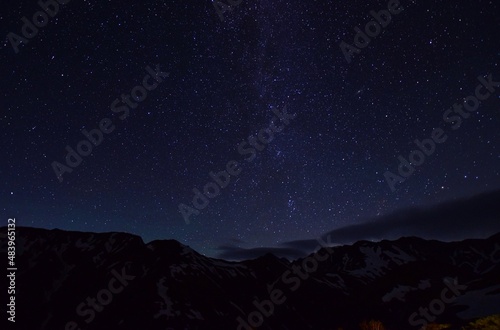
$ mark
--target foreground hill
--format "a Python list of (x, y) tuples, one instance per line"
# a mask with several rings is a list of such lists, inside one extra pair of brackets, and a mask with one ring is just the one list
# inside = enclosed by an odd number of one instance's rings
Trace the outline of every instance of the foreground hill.
[[(126, 330), (212, 329), (357, 329), (360, 322), (373, 319), (380, 320), (388, 330), (416, 329), (429, 321), (455, 324), (500, 312), (500, 233), (489, 238), (447, 243), (416, 238), (404, 238), (394, 241), (369, 242), (361, 241), (351, 246), (327, 247), (305, 258), (291, 262), (269, 254), (257, 259), (240, 262), (230, 262), (206, 257), (174, 240), (156, 241), (146, 244), (137, 236), (121, 233), (90, 233), (20, 227), (16, 229), (17, 262), (16, 293), (16, 325), (23, 329), (71, 330), (80, 329)], [(7, 240), (4, 227), (0, 239), (2, 251), (6, 250)]]

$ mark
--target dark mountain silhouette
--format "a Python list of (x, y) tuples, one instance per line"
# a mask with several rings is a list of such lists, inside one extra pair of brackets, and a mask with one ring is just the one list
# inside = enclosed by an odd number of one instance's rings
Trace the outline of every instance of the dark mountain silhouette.
[[(16, 294), (16, 322), (20, 329), (68, 330), (73, 329), (146, 329), (150, 330), (185, 329), (252, 329), (248, 323), (260, 329), (357, 329), (361, 320), (381, 320), (387, 329), (415, 329), (425, 318), (418, 314), (421, 307), (440, 312), (434, 321), (460, 324), (466, 320), (500, 312), (500, 233), (486, 239), (474, 239), (447, 243), (411, 237), (375, 243), (362, 240), (350, 246), (326, 247), (307, 257), (292, 262), (268, 254), (256, 259), (239, 262), (231, 262), (206, 257), (174, 240), (155, 241), (145, 244), (139, 236), (121, 233), (91, 233), (18, 227), (16, 231), (17, 263)], [(0, 236), (2, 249), (6, 251), (6, 234)], [(238, 326), (238, 316), (245, 322)]]

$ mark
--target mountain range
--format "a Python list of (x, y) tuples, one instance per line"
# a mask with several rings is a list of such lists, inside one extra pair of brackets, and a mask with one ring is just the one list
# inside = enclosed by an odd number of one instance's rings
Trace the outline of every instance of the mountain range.
[[(91, 233), (16, 227), (16, 322), (24, 329), (66, 330), (87, 329), (138, 329), (159, 330), (192, 329), (358, 329), (361, 321), (378, 320), (388, 329), (415, 329), (432, 322), (461, 325), (476, 318), (500, 313), (500, 233), (485, 239), (472, 239), (455, 242), (443, 242), (412, 237), (380, 242), (360, 241), (350, 245), (330, 247), (326, 241), (320, 249), (306, 257), (291, 261), (268, 254), (255, 259), (236, 262), (206, 257), (174, 240), (158, 240), (145, 244), (139, 236), (122, 233)], [(2, 250), (7, 250), (6, 227), (0, 236)]]

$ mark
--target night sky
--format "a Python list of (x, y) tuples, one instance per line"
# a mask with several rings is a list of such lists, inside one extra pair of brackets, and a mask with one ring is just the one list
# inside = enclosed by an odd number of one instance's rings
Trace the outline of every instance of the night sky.
[[(0, 34), (5, 38), (0, 48), (0, 135), (2, 147), (0, 201), (1, 218), (16, 217), (18, 225), (95, 232), (123, 231), (139, 235), (147, 242), (156, 239), (175, 239), (209, 256), (219, 256), (225, 247), (256, 248), (278, 247), (289, 241), (313, 239), (329, 232), (412, 208), (424, 208), (500, 189), (500, 79), (500, 3), (496, 1), (401, 1), (399, 6), (393, 1), (244, 1), (219, 15), (225, 6), (209, 1), (99, 1), (75, 0), (60, 4), (34, 36), (22, 37), (23, 16), (32, 22), (34, 14), (41, 9), (35, 0), (4, 0), (0, 14)], [(411, 150), (419, 150), (414, 141), (432, 138), (435, 131), (446, 137), (406, 179), (398, 173), (399, 155), (408, 160)], [(369, 11), (387, 10), (392, 3), (395, 12), (371, 41), (345, 56), (340, 43), (355, 48), (355, 34), (373, 19)], [(234, 172), (216, 196), (214, 179), (209, 175), (229, 169)], [(475, 111), (457, 110), (466, 97), (478, 94), (484, 99)], [(194, 189), (202, 193), (209, 182), (208, 204), (199, 210), (193, 205)], [(83, 155), (79, 165), (71, 168), (66, 161), (67, 151), (79, 148)], [(391, 189), (386, 178), (388, 170), (401, 179)], [(192, 212), (187, 223), (179, 208)], [(84, 129), (98, 145), (85, 141)], [(68, 158), (73, 165), (79, 161), (74, 155)], [(63, 173), (59, 181), (54, 166)]]

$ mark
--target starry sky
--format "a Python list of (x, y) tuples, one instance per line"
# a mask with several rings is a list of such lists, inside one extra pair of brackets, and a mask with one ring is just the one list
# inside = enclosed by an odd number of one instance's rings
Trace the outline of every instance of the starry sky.
[[(58, 12), (38, 18), (38, 33), (23, 38), (23, 16), (32, 23), (34, 14), (42, 8), (35, 1), (4, 0), (0, 13), (0, 35), (5, 36), (0, 46), (0, 138), (2, 149), (0, 199), (1, 218), (16, 217), (18, 225), (95, 232), (124, 231), (142, 236), (146, 242), (156, 239), (175, 239), (208, 256), (219, 256), (226, 247), (270, 249), (291, 241), (306, 240), (410, 208), (427, 208), (500, 189), (500, 86), (462, 121), (458, 130), (443, 119), (443, 113), (475, 92), (480, 77), (500, 81), (498, 30), (500, 26), (500, 4), (496, 1), (400, 1), (401, 11), (347, 62), (340, 43), (355, 45), (356, 26), (363, 30), (373, 17), (368, 13), (388, 9), (388, 1), (246, 1), (230, 7), (209, 1), (101, 1), (75, 0), (59, 5)], [(398, 175), (398, 155), (407, 158), (415, 148), (414, 140), (430, 138), (435, 128), (441, 128), (448, 137), (411, 175), (391, 190), (384, 175), (388, 170)], [(228, 184), (199, 211), (193, 207), (194, 188), (202, 193), (206, 184), (215, 182), (208, 173), (225, 171), (230, 161), (237, 162), (239, 174), (230, 176)], [(67, 145), (73, 150), (86, 138), (82, 132), (100, 128), (101, 121), (110, 130), (97, 145), (84, 144), (80, 151), (93, 150), (75, 168), (67, 165)], [(259, 133), (272, 125), (279, 129), (266, 143), (254, 142)], [(182, 204), (197, 211), (187, 224), (178, 207)], [(72, 170), (63, 174), (61, 183), (53, 167), (54, 161)], [(255, 151), (253, 158), (237, 149), (242, 146)], [(142, 95), (144, 80), (151, 88)], [(285, 112), (294, 119), (278, 119)]]

